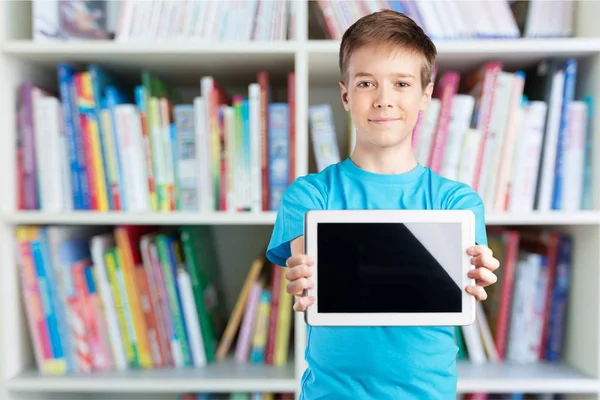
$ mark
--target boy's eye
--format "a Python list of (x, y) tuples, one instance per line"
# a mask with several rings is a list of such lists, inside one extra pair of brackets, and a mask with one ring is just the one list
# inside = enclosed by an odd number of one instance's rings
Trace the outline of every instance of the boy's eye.
[(409, 83), (405, 82), (397, 82), (397, 86), (398, 85), (401, 87), (409, 87), (410, 85)]
[(374, 84), (371, 82), (359, 82), (357, 86), (360, 87), (370, 87)]

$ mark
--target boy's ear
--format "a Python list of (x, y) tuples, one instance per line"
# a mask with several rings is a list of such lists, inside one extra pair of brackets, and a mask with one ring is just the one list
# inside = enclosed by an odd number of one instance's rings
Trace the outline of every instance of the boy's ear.
[(423, 94), (422, 101), (420, 109), (422, 112), (426, 111), (431, 101), (433, 91), (434, 87), (434, 83), (430, 82), (425, 89)]
[(350, 109), (348, 101), (348, 92), (343, 80), (340, 80), (339, 83), (341, 94), (341, 99), (345, 109), (347, 112), (351, 110)]

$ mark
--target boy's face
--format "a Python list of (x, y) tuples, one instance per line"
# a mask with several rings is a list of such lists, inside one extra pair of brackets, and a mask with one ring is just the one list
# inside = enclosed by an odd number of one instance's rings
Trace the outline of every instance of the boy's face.
[(357, 144), (382, 148), (390, 147), (409, 142), (420, 111), (426, 110), (431, 98), (433, 84), (431, 83), (423, 90), (420, 77), (423, 60), (423, 56), (398, 48), (392, 48), (388, 46), (365, 46), (355, 51), (348, 63), (347, 82), (340, 82), (342, 101), (346, 110), (350, 112), (357, 131)]

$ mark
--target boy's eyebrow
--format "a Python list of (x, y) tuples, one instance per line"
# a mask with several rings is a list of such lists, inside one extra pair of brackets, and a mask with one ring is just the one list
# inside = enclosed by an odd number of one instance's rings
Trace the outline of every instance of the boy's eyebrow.
[(398, 77), (405, 78), (417, 79), (415, 77), (415, 76), (409, 73), (395, 73), (394, 75)]
[[(396, 77), (405, 78), (416, 79), (416, 77), (409, 73), (396, 72), (398, 73), (392, 73), (392, 75)], [(358, 72), (354, 74), (354, 78), (365, 77), (373, 77), (373, 74), (365, 72)]]

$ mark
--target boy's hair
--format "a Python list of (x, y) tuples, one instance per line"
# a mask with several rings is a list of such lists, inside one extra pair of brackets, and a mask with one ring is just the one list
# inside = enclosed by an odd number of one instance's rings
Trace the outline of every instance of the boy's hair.
[(390, 45), (415, 52), (423, 56), (424, 62), (421, 71), (421, 82), (423, 90), (431, 82), (437, 51), (435, 45), (418, 24), (404, 14), (391, 10), (382, 10), (360, 18), (346, 30), (342, 38), (339, 54), (339, 66), (342, 78), (346, 83), (348, 79), (347, 72), (349, 60), (353, 53), (359, 48), (366, 45)]

